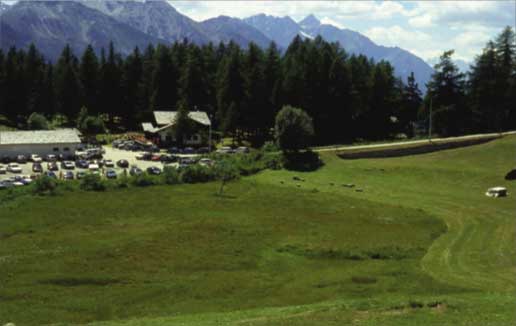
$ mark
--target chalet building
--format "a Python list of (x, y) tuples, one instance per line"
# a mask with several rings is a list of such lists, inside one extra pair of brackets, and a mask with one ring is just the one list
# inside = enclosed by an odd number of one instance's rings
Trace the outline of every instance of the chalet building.
[(0, 131), (0, 157), (14, 157), (18, 155), (26, 155), (37, 154), (41, 156), (51, 154), (60, 155), (58, 154), (69, 155), (73, 155), (81, 142), (80, 133), (77, 129), (59, 129), (57, 130), (14, 131)]
[[(155, 121), (155, 126), (154, 124), (147, 122), (141, 124), (147, 138), (152, 140), (156, 143), (163, 145), (173, 144), (177, 141), (173, 134), (173, 129), (176, 121), (177, 111), (154, 111), (153, 113)], [(188, 138), (183, 140), (183, 144), (194, 146), (200, 146), (204, 144), (211, 144), (211, 121), (206, 112), (202, 111), (190, 111), (188, 116), (194, 123), (198, 131), (194, 133)]]

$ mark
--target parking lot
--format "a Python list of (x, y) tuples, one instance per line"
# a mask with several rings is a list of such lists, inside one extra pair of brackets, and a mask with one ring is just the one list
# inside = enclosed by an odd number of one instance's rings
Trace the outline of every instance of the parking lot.
[[(138, 160), (136, 156), (143, 153), (141, 152), (131, 151), (119, 149), (116, 149), (110, 146), (103, 146), (105, 153), (102, 159), (105, 160), (111, 160), (115, 163), (115, 166), (111, 168), (105, 167), (100, 169), (100, 173), (110, 170), (115, 170), (118, 176), (119, 175), (123, 174), (125, 169), (128, 173), (131, 166), (136, 166), (144, 171), (148, 168), (154, 166), (163, 169), (165, 164), (159, 161)], [(28, 162), (26, 163), (17, 163), (22, 170), (22, 173), (14, 173), (8, 172), (4, 174), (0, 174), (0, 181), (10, 179), (16, 176), (34, 176), (42, 173), (34, 173), (32, 170), (33, 162)], [(78, 172), (88, 172), (89, 169), (79, 168), (74, 164), (75, 168), (70, 170), (63, 169), (61, 166), (61, 162), (56, 162), (59, 170), (54, 172), (59, 178), (66, 171), (72, 171), (75, 177)], [(127, 169), (121, 168), (116, 165), (119, 160), (125, 160), (129, 162), (129, 166)], [(48, 172), (47, 162), (41, 162), (43, 169), (43, 173)], [(180, 164), (176, 163), (168, 163), (166, 166), (176, 167)], [(175, 155), (181, 157), (191, 157), (197, 155)], [(7, 168), (7, 163), (0, 163), (0, 166)]]

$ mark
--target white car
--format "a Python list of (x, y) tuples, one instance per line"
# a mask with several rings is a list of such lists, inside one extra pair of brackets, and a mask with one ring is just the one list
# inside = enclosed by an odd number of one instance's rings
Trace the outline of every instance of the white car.
[(6, 174), (7, 170), (6, 169), (3, 165), (0, 165), (0, 174)]
[(114, 162), (112, 160), (108, 159), (103, 161), (105, 162), (104, 163), (105, 167), (111, 168), (114, 167)]
[(12, 173), (21, 173), (22, 171), (21, 167), (16, 163), (10, 163), (7, 167), (7, 171), (11, 172)]
[(31, 161), (35, 163), (39, 163), (42, 162), (42, 158), (38, 155), (36, 154), (32, 154), (31, 157)]
[(199, 165), (204, 166), (210, 166), (214, 165), (215, 162), (212, 160), (208, 158), (203, 158), (199, 160)]
[(88, 167), (89, 170), (93, 172), (98, 171), (99, 169), (99, 165), (97, 164), (89, 164)]
[(65, 169), (74, 169), (75, 167), (74, 163), (70, 161), (65, 161), (62, 163), (62, 167)]
[(231, 147), (227, 146), (225, 146), (220, 148), (215, 152), (223, 154), (227, 154), (234, 153), (234, 151)]

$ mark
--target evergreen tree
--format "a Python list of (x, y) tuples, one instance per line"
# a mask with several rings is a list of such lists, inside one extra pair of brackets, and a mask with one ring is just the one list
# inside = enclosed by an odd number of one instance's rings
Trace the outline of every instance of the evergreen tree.
[(160, 44), (157, 49), (155, 55), (155, 67), (152, 78), (152, 86), (151, 88), (153, 91), (150, 103), (150, 110), (164, 110), (174, 108), (175, 105), (178, 99), (177, 93), (178, 83), (178, 71), (168, 48)]
[(187, 53), (186, 64), (184, 68), (179, 81), (180, 89), (180, 97), (182, 102), (189, 108), (204, 108), (208, 102), (207, 85), (205, 77), (203, 73), (204, 69), (203, 59), (201, 50), (196, 46), (190, 46)]
[(139, 106), (138, 104), (139, 100), (138, 96), (140, 84), (143, 82), (143, 61), (138, 47), (136, 47), (132, 53), (132, 54), (127, 57), (124, 63), (121, 85), (123, 92), (124, 100), (123, 109), (121, 112), (121, 116), (127, 127), (136, 129), (139, 116), (138, 114)]
[(264, 70), (265, 90), (266, 98), (267, 102), (261, 113), (263, 117), (264, 127), (265, 130), (270, 130), (273, 126), (276, 113), (279, 111), (279, 100), (281, 88), (281, 60), (279, 51), (276, 44), (273, 41), (269, 46), (265, 54)]
[(407, 77), (407, 84), (403, 86), (401, 96), (402, 96), (400, 108), (396, 115), (399, 120), (401, 127), (402, 125), (401, 131), (405, 133), (411, 137), (414, 135), (414, 124), (417, 120), (418, 112), (422, 104), (422, 94), (417, 83), (413, 72)]
[(434, 72), (428, 85), (428, 89), (425, 107), (429, 108), (430, 97), (432, 98), (434, 130), (439, 134), (444, 136), (453, 135), (458, 135), (466, 131), (472, 119), (470, 112), (465, 108), (465, 85), (464, 74), (460, 73), (457, 67), (452, 61), (453, 49), (443, 53), (440, 57), (440, 62), (434, 66)]
[(237, 130), (237, 122), (239, 119), (240, 110), (244, 94), (242, 89), (243, 81), (241, 70), (240, 48), (232, 46), (231, 52), (228, 55), (222, 62), (217, 73), (218, 86), (217, 87), (217, 117), (224, 132), (231, 132), (235, 133)]
[(74, 55), (69, 45), (66, 45), (56, 65), (56, 79), (55, 83), (57, 107), (59, 112), (65, 115), (70, 120), (74, 120), (81, 106), (81, 93), (80, 82), (78, 76), (78, 60)]
[(100, 87), (99, 98), (101, 103), (100, 107), (100, 111), (89, 109), (92, 114), (108, 114), (111, 120), (113, 121), (115, 117), (119, 117), (123, 111), (123, 98), (120, 85), (122, 72), (121, 69), (121, 60), (120, 55), (116, 53), (112, 41), (109, 46), (108, 55), (106, 59), (101, 53), (100, 80)]
[(267, 104), (267, 98), (263, 67), (263, 51), (255, 44), (250, 42), (248, 50), (244, 59), (244, 93), (243, 108), (239, 125), (249, 133), (255, 137), (258, 136), (262, 141), (264, 132), (263, 127), (266, 122), (263, 118), (263, 114), (264, 108)]
[(353, 120), (352, 109), (352, 90), (353, 92), (351, 69), (346, 61), (345, 53), (341, 53), (334, 60), (330, 69), (329, 76), (328, 96), (329, 100), (327, 104), (329, 111), (323, 124), (324, 128), (320, 132), (320, 137), (328, 142), (340, 142), (350, 140), (352, 136), (351, 132), (352, 118)]
[(82, 103), (84, 105), (92, 110), (92, 112), (99, 112), (99, 104), (97, 103), (99, 94), (99, 64), (98, 59), (96, 55), (92, 46), (88, 45), (83, 54), (81, 59), (79, 71), (79, 76), (81, 83), (84, 97)]

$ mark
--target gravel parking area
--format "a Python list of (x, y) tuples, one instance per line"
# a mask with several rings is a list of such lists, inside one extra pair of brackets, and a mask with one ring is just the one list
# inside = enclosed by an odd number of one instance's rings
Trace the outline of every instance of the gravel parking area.
[[(115, 168), (104, 168), (104, 170), (110, 169), (114, 169), (118, 175), (122, 174), (124, 169), (117, 167), (116, 162), (123, 159), (129, 161), (129, 167), (136, 166), (145, 171), (148, 167), (155, 166), (162, 169), (166, 166), (161, 162), (147, 161), (141, 160), (137, 160), (136, 157), (141, 152), (135, 152), (124, 150), (116, 149), (109, 146), (104, 146), (105, 152), (102, 159), (111, 160), (115, 163)], [(5, 180), (17, 175), (30, 175), (34, 174), (32, 171), (32, 162), (28, 162), (24, 164), (18, 164), (22, 169), (22, 173), (12, 173), (8, 172), (5, 174), (0, 174), (0, 181)], [(57, 162), (60, 171), (53, 171), (59, 176), (60, 172), (71, 171), (75, 174), (80, 171), (88, 172), (88, 169), (81, 169), (76, 167), (72, 170), (65, 170), (61, 168), (61, 162)], [(47, 162), (42, 162), (43, 172), (47, 171)], [(179, 163), (172, 163), (165, 165), (168, 166), (177, 167)], [(182, 157), (193, 157), (198, 155), (176, 155)], [(0, 163), (1, 166), (7, 167), (7, 164)]]

